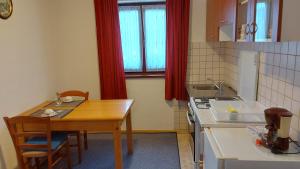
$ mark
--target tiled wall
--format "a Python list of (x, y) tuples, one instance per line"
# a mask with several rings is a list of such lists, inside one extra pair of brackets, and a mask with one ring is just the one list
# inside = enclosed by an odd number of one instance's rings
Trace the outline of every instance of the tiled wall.
[[(260, 52), (260, 65), (259, 74), (258, 97), (258, 101), (268, 107), (276, 106), (283, 107), (289, 110), (294, 114), (291, 127), (291, 137), (300, 139), (300, 42), (268, 43), (236, 43), (228, 42), (216, 43), (195, 42), (190, 43), (189, 52), (187, 76), (186, 82), (190, 84), (205, 83), (210, 83), (206, 78), (211, 78), (215, 80), (224, 80), (229, 85), (235, 89), (237, 89), (239, 77), (238, 56), (240, 50), (256, 51)], [(175, 117), (175, 128), (183, 131), (187, 129), (187, 124), (185, 114), (187, 109), (185, 103), (182, 103), (174, 107)]]
[[(224, 78), (225, 69), (224, 54), (224, 48), (221, 48), (221, 43), (193, 42), (190, 42), (189, 47), (188, 63), (187, 70), (187, 77), (186, 84), (198, 84), (213, 83), (209, 81), (206, 79), (208, 78), (212, 79), (216, 81), (222, 80), (223, 82)], [(178, 105), (174, 105), (173, 107), (175, 115), (174, 118), (175, 129), (179, 131), (186, 131), (187, 127), (186, 113), (187, 109), (187, 102), (179, 102)]]
[(187, 132), (188, 127), (188, 123), (186, 117), (186, 113), (188, 109), (187, 108), (187, 102), (176, 102), (179, 103), (173, 106), (174, 116), (174, 126), (177, 131), (182, 132)]
[(225, 68), (223, 54), (224, 51), (222, 47), (221, 49), (220, 43), (216, 43), (196, 42), (191, 42), (189, 46), (188, 66), (187, 67), (187, 83), (192, 84), (202, 83), (203, 84), (208, 83), (212, 83), (206, 80), (209, 78), (215, 80), (224, 80), (224, 66)]
[[(224, 80), (224, 59), (223, 55), (224, 51), (221, 47), (219, 43), (193, 42), (190, 42), (189, 47), (188, 63), (187, 70), (187, 75), (186, 84), (199, 84), (212, 83), (206, 80), (208, 78), (215, 80)], [(188, 126), (186, 118), (187, 104), (186, 102), (179, 102), (178, 104), (173, 106), (174, 113), (175, 113), (174, 117), (174, 121), (175, 129), (179, 131), (186, 131)]]
[(279, 107), (283, 107), (291, 111), (294, 115), (292, 119), (291, 132), (291, 136), (296, 139), (300, 139), (300, 42), (271, 43), (235, 43), (227, 42), (225, 43), (221, 43), (221, 48), (224, 48), (225, 66), (225, 81), (233, 86), (233, 87), (237, 85), (237, 80), (239, 76), (238, 69), (238, 54), (240, 50), (245, 50), (260, 51), (260, 56), (259, 80), (258, 91), (258, 101), (268, 107), (278, 106)]

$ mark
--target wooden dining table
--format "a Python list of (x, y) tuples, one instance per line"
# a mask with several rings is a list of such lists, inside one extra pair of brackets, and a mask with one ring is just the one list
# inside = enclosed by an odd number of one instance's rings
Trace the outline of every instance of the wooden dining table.
[[(49, 108), (54, 110), (71, 109), (73, 110), (68, 114), (62, 118), (51, 118), (51, 129), (54, 131), (80, 131), (103, 132), (111, 132), (113, 135), (114, 148), (115, 166), (116, 169), (122, 169), (123, 167), (122, 155), (121, 132), (121, 126), (124, 121), (126, 121), (127, 147), (128, 154), (133, 154), (132, 128), (131, 119), (131, 113), (130, 109), (134, 101), (129, 99), (124, 100), (89, 100), (85, 101), (76, 107), (68, 106), (55, 106), (51, 107), (47, 106), (54, 101), (47, 101), (31, 109), (20, 114), (22, 116), (29, 116), (33, 113), (39, 110)], [(32, 130), (39, 127), (37, 126), (26, 126), (27, 129)]]

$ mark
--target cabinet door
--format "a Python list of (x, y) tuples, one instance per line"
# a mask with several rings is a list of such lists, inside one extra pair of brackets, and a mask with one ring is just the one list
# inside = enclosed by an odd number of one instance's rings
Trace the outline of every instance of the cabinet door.
[(213, 137), (207, 135), (206, 131), (205, 130), (204, 141), (204, 168), (207, 169), (225, 169), (224, 165), (224, 161), (223, 159), (219, 159), (216, 155), (213, 146), (217, 146), (211, 142), (209, 138), (209, 137)]
[(255, 14), (255, 20), (253, 25), (254, 35), (254, 41), (259, 42), (269, 42), (274, 41), (276, 42), (280, 40), (280, 30), (279, 32), (281, 25), (280, 23), (281, 19), (281, 12), (280, 12), (282, 0), (256, 0), (254, 8)]
[(236, 8), (237, 0), (221, 0), (220, 3), (220, 10), (219, 21), (220, 25), (225, 24), (235, 24), (236, 18)]
[(253, 36), (254, 35), (250, 34), (251, 30), (251, 23), (254, 22), (254, 0), (238, 0), (237, 5), (237, 11), (236, 30), (236, 37), (237, 41), (242, 41), (240, 42), (247, 41), (253, 41)]
[(207, 1), (207, 8), (206, 25), (206, 37), (207, 41), (218, 41), (219, 29), (219, 23), (218, 25), (219, 19), (219, 9), (220, 1), (218, 0), (211, 0)]
[(248, 32), (246, 39), (246, 40), (251, 42), (254, 41), (255, 29), (255, 16), (256, 18), (255, 8), (256, 0), (248, 0), (247, 17), (247, 34)]

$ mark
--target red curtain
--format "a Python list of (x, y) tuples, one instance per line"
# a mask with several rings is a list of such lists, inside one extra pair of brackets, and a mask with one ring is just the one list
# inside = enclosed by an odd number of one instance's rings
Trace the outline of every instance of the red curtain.
[(168, 100), (176, 99), (179, 100), (187, 100), (187, 92), (185, 87), (187, 66), (188, 49), (189, 27), (190, 2), (191, 0), (166, 0), (167, 22), (167, 36), (166, 67), (165, 90), (165, 99)]
[(123, 65), (123, 60), (121, 43), (120, 26), (119, 20), (118, 5), (117, 0), (94, 0), (97, 32), (98, 51), (99, 69), (100, 80), (101, 90), (101, 99), (123, 99), (127, 98), (127, 97), (124, 68)]

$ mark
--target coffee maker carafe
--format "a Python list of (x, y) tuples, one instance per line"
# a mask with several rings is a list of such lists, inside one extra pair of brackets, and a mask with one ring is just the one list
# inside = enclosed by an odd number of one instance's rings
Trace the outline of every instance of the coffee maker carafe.
[(289, 149), (289, 138), (290, 127), (292, 116), (293, 114), (287, 110), (282, 108), (269, 108), (264, 111), (267, 125), (266, 124), (266, 129), (268, 129), (267, 137), (266, 142), (266, 146), (273, 150), (285, 151)]

